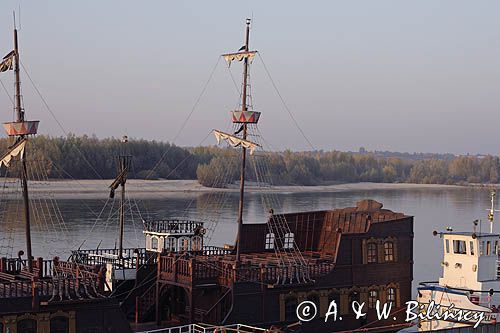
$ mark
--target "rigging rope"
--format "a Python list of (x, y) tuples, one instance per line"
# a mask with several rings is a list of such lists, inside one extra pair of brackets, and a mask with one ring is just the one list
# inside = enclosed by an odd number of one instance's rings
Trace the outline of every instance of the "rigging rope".
[(317, 150), (313, 145), (309, 139), (307, 137), (290, 110), (281, 94), (276, 85), (269, 71), (268, 70), (266, 65), (260, 53), (257, 53), (263, 65), (263, 67), (273, 86), (283, 105), (285, 109), (286, 110), (293, 121), (295, 125), (301, 134), (307, 142), (311, 149), (316, 151)]
[[(39, 96), (42, 102), (47, 110), (51, 115), (65, 135), (68, 136), (69, 133), (67, 132), (57, 118), (45, 99), (38, 88), (35, 84), (30, 75), (28, 71), (24, 65), (24, 63), (20, 62), (22, 67), (33, 87)], [(74, 144), (75, 149), (79, 152), (83, 159), (90, 168), (98, 177), (98, 178), (103, 179), (103, 178), (92, 165), (88, 160), (81, 150), (75, 145)]]
[(211, 80), (220, 61), (221, 57), (218, 57), (218, 59), (210, 74), (208, 79), (202, 89), (191, 110), (188, 115), (183, 122), (181, 127), (171, 141), (172, 142), (171, 146), (167, 149), (156, 164), (144, 179), (149, 179), (149, 178), (164, 159), (170, 150), (173, 146), (173, 142), (175, 142), (180, 135), (184, 128), (187, 124), (199, 103), (205, 92)]

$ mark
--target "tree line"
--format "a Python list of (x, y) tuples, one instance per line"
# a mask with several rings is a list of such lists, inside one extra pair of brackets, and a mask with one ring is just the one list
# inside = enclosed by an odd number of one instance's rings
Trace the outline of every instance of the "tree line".
[[(60, 179), (70, 178), (83, 179), (114, 178), (116, 174), (116, 155), (132, 155), (132, 162), (129, 177), (145, 179), (197, 179), (202, 185), (214, 187), (224, 187), (238, 182), (240, 175), (240, 161), (241, 155), (239, 150), (211, 146), (207, 147), (183, 148), (169, 143), (139, 139), (131, 139), (126, 144), (115, 138), (100, 139), (94, 136), (80, 136), (70, 135), (66, 137), (37, 136), (31, 139), (28, 148), (28, 156), (49, 178)], [(445, 158), (420, 159), (396, 157), (385, 157), (369, 152), (357, 153), (334, 151), (294, 152), (288, 150), (283, 152), (257, 152), (248, 158), (246, 179), (263, 183), (271, 183), (277, 185), (310, 185), (329, 184), (337, 182), (384, 182), (388, 183), (401, 182), (432, 184), (499, 183), (500, 179), (500, 160), (498, 156), (453, 156), (446, 153)], [(11, 139), (3, 138), (0, 142), (0, 149), (5, 152), (12, 143)], [(3, 167), (1, 171), (4, 176), (7, 171)]]

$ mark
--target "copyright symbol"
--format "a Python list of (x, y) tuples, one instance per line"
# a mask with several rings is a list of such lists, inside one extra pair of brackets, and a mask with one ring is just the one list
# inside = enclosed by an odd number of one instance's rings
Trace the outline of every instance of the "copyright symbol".
[(317, 313), (317, 308), (316, 306), (313, 302), (309, 301), (304, 301), (298, 305), (296, 311), (297, 318), (301, 321), (306, 322), (310, 321), (315, 318), (315, 317)]

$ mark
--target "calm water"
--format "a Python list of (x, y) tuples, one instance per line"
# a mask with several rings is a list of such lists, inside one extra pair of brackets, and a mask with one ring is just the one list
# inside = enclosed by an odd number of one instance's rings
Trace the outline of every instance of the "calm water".
[[(272, 197), (281, 203), (283, 213), (304, 210), (319, 210), (352, 206), (361, 199), (370, 198), (382, 202), (386, 208), (414, 216), (414, 286), (417, 281), (434, 280), (439, 277), (442, 246), (440, 239), (432, 235), (432, 230), (443, 230), (448, 226), (453, 226), (454, 230), (471, 230), (473, 219), (483, 218), (483, 230), (487, 232), (486, 211), (489, 205), (489, 191), (485, 189), (456, 188), (424, 189), (374, 190), (322, 193), (279, 193)], [(34, 255), (39, 256), (51, 256), (58, 255), (66, 259), (70, 248), (77, 248), (85, 240), (82, 248), (100, 245), (102, 247), (115, 247), (118, 223), (116, 216), (119, 201), (68, 199), (57, 200), (65, 224), (44, 222), (40, 212), (34, 227), (33, 236)], [(181, 217), (211, 221), (217, 221), (211, 243), (217, 245), (233, 242), (236, 230), (236, 215), (238, 204), (237, 194), (181, 194), (171, 198), (151, 198), (138, 201), (131, 200), (127, 208), (126, 247), (143, 246), (141, 218), (170, 218)], [(24, 248), (22, 224), (17, 223), (2, 226), (1, 244), (4, 253), (10, 249), (14, 253)], [(265, 221), (266, 215), (260, 194), (248, 193), (246, 197), (245, 224)], [(500, 226), (494, 229), (500, 232)]]

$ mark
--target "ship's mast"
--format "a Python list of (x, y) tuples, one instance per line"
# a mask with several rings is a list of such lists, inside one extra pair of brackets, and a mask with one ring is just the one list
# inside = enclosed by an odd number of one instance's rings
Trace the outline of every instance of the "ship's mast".
[[(25, 150), (21, 157), (21, 174), (20, 178), (22, 186), (22, 191), (24, 204), (25, 226), (25, 231), (28, 267), (29, 272), (33, 272), (32, 257), (31, 230), (30, 223), (30, 214), (29, 199), (27, 179), (26, 152)], [(20, 66), (18, 42), (17, 28), (14, 28), (14, 58), (15, 62), (14, 66), (15, 78), (15, 107), (17, 119), (16, 118), (17, 123), (24, 123), (24, 111), (22, 107), (21, 99), (20, 76)], [(16, 139), (19, 141), (25, 138), (25, 134), (19, 134)]]
[(121, 188), (120, 211), (120, 216), (119, 239), (119, 251), (118, 258), (123, 260), (123, 246), (124, 228), (125, 208), (124, 210), (125, 204), (125, 186), (127, 177), (129, 156), (122, 155), (119, 158), (120, 169), (123, 174), (123, 179), (121, 183)]
[[(117, 156), (117, 176), (113, 182), (110, 186), (111, 189), (110, 196), (113, 199), (115, 191), (120, 185), (121, 189), (120, 205), (119, 216), (119, 224), (118, 247), (118, 259), (123, 259), (123, 245), (124, 231), (125, 209), (125, 200), (126, 184), (130, 163), (131, 155), (125, 155), (125, 150), (121, 155)], [(128, 141), (128, 136), (123, 136), (122, 143), (126, 144)]]
[[(239, 202), (238, 219), (237, 240), (236, 259), (236, 263), (240, 263), (240, 249), (241, 245), (240, 242), (241, 232), (243, 221), (244, 195), (245, 178), (246, 160), (246, 148), (242, 146), (242, 159), (241, 163), (240, 186), (240, 195)], [(247, 111), (247, 97), (248, 61), (249, 61), (248, 57), (245, 57), (244, 60), (243, 77), (242, 96), (242, 110), (243, 112)], [(250, 24), (251, 20), (247, 18), (246, 23), (246, 32), (244, 49), (245, 53), (249, 51), (249, 42)], [(247, 124), (246, 121), (243, 125), (243, 132), (242, 136), (243, 140), (247, 140)]]

